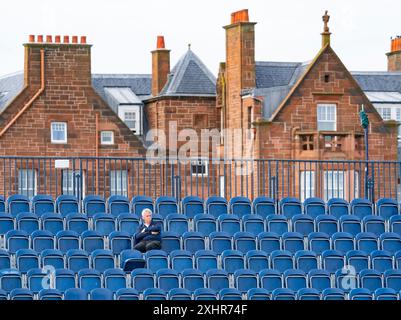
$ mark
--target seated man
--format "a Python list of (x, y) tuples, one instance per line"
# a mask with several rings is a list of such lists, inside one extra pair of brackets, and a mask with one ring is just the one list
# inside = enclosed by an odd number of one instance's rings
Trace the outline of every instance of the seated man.
[(142, 222), (139, 226), (135, 235), (134, 242), (134, 249), (138, 250), (141, 252), (146, 252), (153, 249), (161, 249), (161, 234), (162, 228), (160, 223), (156, 223), (152, 221), (152, 211), (147, 208), (142, 211)]

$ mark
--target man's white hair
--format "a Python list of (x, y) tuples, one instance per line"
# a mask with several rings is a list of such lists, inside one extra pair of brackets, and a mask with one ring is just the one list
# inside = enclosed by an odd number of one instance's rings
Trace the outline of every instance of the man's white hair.
[(150, 215), (153, 215), (153, 213), (151, 209), (147, 208), (146, 208), (142, 210), (141, 216), (143, 217), (146, 213), (150, 213)]

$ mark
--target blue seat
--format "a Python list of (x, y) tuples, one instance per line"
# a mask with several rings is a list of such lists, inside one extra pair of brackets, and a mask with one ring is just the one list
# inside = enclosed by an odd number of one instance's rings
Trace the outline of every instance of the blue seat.
[(61, 252), (65, 253), (69, 250), (74, 249), (80, 249), (79, 238), (79, 236), (77, 232), (68, 230), (63, 230), (65, 231), (61, 231), (56, 234), (57, 247)]
[(295, 300), (296, 298), (295, 293), (293, 290), (285, 288), (278, 288), (272, 291), (272, 300)]
[(200, 214), (204, 214), (204, 201), (200, 198), (196, 196), (187, 196), (183, 198), (181, 202), (182, 208), (183, 213), (187, 218), (192, 219), (197, 215)]
[(372, 295), (370, 291), (370, 290), (363, 288), (354, 288), (356, 289), (352, 289), (349, 293), (349, 300), (372, 300)]
[(241, 218), (245, 215), (248, 215), (252, 213), (252, 209), (251, 202), (247, 197), (240, 196), (236, 196), (236, 197), (231, 198), (229, 202), (229, 209), (231, 213), (232, 214), (236, 215)]
[(321, 215), (315, 218), (316, 229), (318, 232), (322, 232), (327, 234), (330, 236), (339, 231), (338, 221), (336, 217), (331, 215)]
[(327, 288), (331, 288), (331, 279), (330, 274), (328, 271), (320, 269), (313, 269), (308, 272), (308, 277), (307, 275), (308, 283), (308, 287), (313, 288), (321, 292)]
[(393, 257), (390, 252), (382, 250), (376, 250), (371, 252), (370, 257), (371, 257), (371, 261), (372, 269), (379, 271), (383, 273), (385, 271), (389, 269), (393, 269), (394, 268), (393, 263)]
[(115, 217), (122, 213), (130, 212), (130, 203), (128, 198), (124, 196), (116, 195), (112, 195), (114, 196), (110, 196), (107, 200), (107, 205), (108, 213), (109, 213)]
[(93, 224), (94, 230), (98, 231), (102, 236), (106, 236), (110, 234), (111, 232), (116, 231), (116, 222), (113, 215), (102, 213), (98, 213), (94, 215), (93, 220)]
[(179, 234), (183, 234), (183, 233), (188, 231), (188, 221), (186, 217), (182, 214), (176, 214), (172, 213), (174, 214), (170, 214), (166, 217), (167, 229), (169, 231), (175, 232)]
[(67, 230), (70, 230), (75, 232), (80, 235), (81, 234), (85, 231), (89, 230), (89, 223), (88, 219), (85, 215), (78, 213), (71, 213), (66, 216), (66, 224)]
[(39, 296), (38, 294), (39, 300), (63, 300), (63, 296), (61, 292), (59, 290), (55, 289), (43, 289), (39, 291)]
[(361, 287), (368, 289), (371, 291), (375, 291), (376, 289), (384, 287), (383, 286), (382, 278), (380, 272), (375, 270), (363, 269), (365, 270), (360, 270), (359, 275), (360, 283)]
[(386, 270), (384, 273), (384, 279), (385, 287), (394, 289), (395, 291), (400, 292), (401, 288), (401, 270), (391, 269), (390, 270)]
[(178, 208), (178, 204), (176, 198), (172, 197), (165, 196), (161, 196), (157, 198), (155, 203), (156, 207), (156, 213), (162, 215), (160, 216), (166, 217), (170, 214), (173, 213), (177, 213), (179, 212)]
[(321, 255), (323, 251), (328, 250), (330, 250), (331, 246), (330, 242), (330, 238), (328, 234), (321, 232), (313, 232), (308, 235), (308, 243), (309, 249), (315, 252), (316, 254)]
[(265, 227), (263, 217), (255, 214), (249, 214), (242, 217), (242, 227), (243, 231), (252, 233), (255, 236), (265, 231)]
[(101, 301), (109, 300), (113, 300), (113, 292), (106, 288), (96, 288), (90, 291), (90, 300), (103, 300)]
[(132, 286), (134, 288), (140, 292), (142, 292), (148, 288), (153, 288), (155, 285), (154, 278), (154, 274), (152, 270), (145, 268), (137, 268), (139, 269), (135, 269), (131, 272)]
[(268, 218), (267, 217), (267, 216), (276, 214), (275, 200), (271, 198), (261, 196), (254, 199), (252, 205), (254, 215), (255, 214), (260, 216), (264, 219)]
[(49, 274), (44, 270), (40, 268), (32, 268), (34, 269), (30, 269), (27, 273), (27, 284), (29, 289), (34, 293), (38, 293), (44, 288), (44, 284), (49, 286), (44, 289), (50, 289), (51, 280)]
[(4, 235), (9, 231), (14, 230), (15, 228), (13, 217), (9, 214), (8, 213), (0, 212), (0, 235)]
[(109, 238), (109, 244), (113, 254), (120, 254), (123, 250), (130, 249), (131, 249), (132, 245), (132, 240), (129, 234), (125, 232), (119, 231), (115, 231), (110, 233)]
[(204, 273), (208, 270), (213, 269), (217, 269), (217, 253), (213, 251), (209, 250), (200, 250), (196, 252), (195, 253), (194, 257), (195, 261), (195, 265), (197, 269)]
[(382, 250), (386, 250), (393, 254), (396, 252), (401, 250), (401, 236), (396, 233), (388, 232), (389, 233), (384, 233), (380, 235), (380, 242), (381, 248)]
[(287, 250), (276, 250), (271, 253), (270, 258), (271, 268), (272, 268), (281, 272), (284, 272), (285, 270), (294, 268), (294, 266), (293, 257), (291, 252)]
[(87, 195), (83, 200), (83, 210), (87, 217), (92, 218), (95, 214), (100, 213), (105, 213), (106, 211), (106, 205), (105, 200), (103, 197), (96, 195)]
[(192, 254), (190, 251), (182, 250), (175, 250), (170, 253), (170, 256), (171, 268), (179, 272), (183, 271), (185, 269), (190, 269), (194, 267), (193, 259)]
[(401, 215), (394, 215), (396, 216), (392, 216), (389, 221), (390, 231), (391, 232), (397, 233), (397, 234), (401, 235)]
[(86, 230), (88, 231), (83, 232), (81, 236), (82, 242), (82, 249), (90, 253), (98, 249), (103, 249), (104, 247), (104, 240), (103, 236), (100, 232), (91, 230)]
[(76, 286), (75, 279), (75, 275), (73, 271), (68, 269), (56, 269), (55, 274), (55, 288), (59, 290), (60, 292), (64, 292), (69, 289), (77, 287)]
[(219, 291), (219, 300), (242, 300), (242, 296), (240, 291), (234, 288), (224, 288)]
[(7, 211), (9, 213), (13, 216), (15, 217), (20, 213), (25, 212), (29, 212), (30, 210), (30, 203), (29, 198), (23, 195), (15, 194), (16, 195), (9, 196), (6, 201)]
[(225, 250), (231, 250), (232, 248), (232, 240), (230, 234), (229, 234), (225, 232), (212, 232), (209, 237), (211, 250), (215, 251), (216, 253), (220, 254)]
[(320, 215), (324, 215), (326, 213), (325, 202), (321, 199), (316, 197), (306, 198), (303, 204), (304, 209), (304, 213), (310, 216), (314, 219)]
[(165, 291), (161, 289), (157, 288), (149, 288), (143, 291), (143, 300), (167, 300), (167, 295)]
[(34, 293), (28, 289), (24, 288), (15, 288), (17, 289), (13, 289), (10, 293), (10, 300), (34, 300)]
[(231, 274), (235, 271), (239, 269), (243, 269), (244, 267), (244, 258), (243, 253), (237, 250), (226, 250), (221, 253), (222, 268)]
[(174, 288), (170, 290), (169, 289), (168, 296), (169, 300), (192, 300), (192, 295), (190, 291), (184, 288)]
[(92, 251), (91, 255), (92, 267), (100, 272), (104, 272), (105, 270), (112, 269), (115, 267), (114, 257), (112, 251), (108, 250), (101, 249), (97, 249)]
[(355, 249), (355, 245), (353, 235), (347, 232), (340, 232), (333, 234), (334, 235), (330, 238), (332, 239), (333, 249), (341, 252), (344, 253)]
[(261, 250), (251, 250), (246, 253), (245, 257), (245, 261), (247, 269), (259, 272), (262, 270), (270, 268), (269, 267), (269, 261), (268, 254), (265, 252)]
[(90, 291), (97, 288), (101, 288), (102, 284), (101, 277), (101, 273), (98, 271), (94, 269), (81, 269), (78, 273), (78, 287), (85, 290)]
[(276, 289), (278, 288), (282, 288), (283, 287), (283, 283), (282, 274), (280, 271), (272, 269), (264, 269), (259, 272), (259, 275), (260, 287), (265, 289), (266, 290), (270, 293)]
[(38, 231), (34, 231), (31, 235), (32, 248), (37, 252), (42, 252), (43, 250), (50, 249), (54, 249), (55, 247), (55, 241), (54, 236), (50, 231), (42, 230), (36, 230)]
[(345, 300), (345, 294), (343, 290), (336, 288), (327, 288), (322, 291), (322, 300)]
[(354, 215), (349, 215), (347, 216), (342, 216), (340, 219), (340, 228), (342, 232), (346, 232), (351, 234), (355, 237), (358, 233), (362, 232), (361, 221), (359, 217)]
[(289, 269), (284, 271), (284, 281), (285, 287), (292, 290), (297, 291), (300, 289), (308, 287), (307, 286), (307, 284), (306, 275), (304, 271), (296, 269)]
[(24, 231), (18, 230), (12, 230), (7, 232), (5, 236), (6, 246), (7, 250), (11, 253), (15, 253), (17, 250), (22, 249), (28, 249), (29, 247), (29, 238), (28, 234)]
[(248, 290), (247, 295), (247, 299), (250, 300), (264, 300), (262, 301), (270, 300), (270, 296), (269, 291), (263, 288), (252, 288)]
[(10, 254), (7, 250), (1, 249), (0, 250), (0, 270), (4, 269), (8, 269), (11, 268), (11, 259)]
[(64, 300), (70, 300), (77, 301), (84, 300), (88, 300), (88, 293), (86, 290), (78, 288), (71, 288), (66, 290), (64, 296)]
[(58, 250), (47, 249), (42, 251), (40, 255), (41, 257), (41, 262), (42, 266), (51, 266), (55, 268), (56, 269), (61, 269), (65, 268), (64, 257), (62, 252)]
[(324, 269), (333, 274), (334, 273), (339, 269), (340, 269), (344, 268), (345, 258), (342, 252), (337, 250), (327, 250), (322, 253), (322, 264)]
[(327, 205), (328, 214), (333, 216), (339, 219), (343, 216), (349, 214), (349, 204), (346, 200), (339, 198), (332, 198), (328, 200)]
[(64, 222), (62, 216), (58, 214), (54, 213), (47, 213), (42, 215), (41, 219), (42, 225), (42, 229), (45, 230), (52, 232), (53, 234), (57, 234), (60, 231), (64, 230)]
[(160, 269), (156, 271), (156, 279), (157, 287), (166, 291), (168, 291), (174, 288), (176, 288), (180, 287), (179, 279), (179, 275), (177, 271), (170, 269), (166, 268), (164, 269)]
[(16, 269), (4, 269), (0, 270), (0, 288), (6, 292), (8, 293), (12, 291), (14, 289), (23, 287), (22, 286), (22, 276), (20, 272)]
[(45, 213), (54, 213), (55, 211), (55, 204), (53, 199), (52, 196), (48, 195), (37, 195), (33, 197), (31, 201), (32, 205), (32, 212), (36, 214), (39, 218), (40, 217)]
[(371, 215), (372, 216), (365, 216), (362, 221), (363, 225), (364, 232), (369, 232), (373, 233), (377, 236), (385, 232), (385, 221), (383, 217), (379, 216), (375, 216)]
[(194, 226), (195, 231), (200, 232), (206, 236), (209, 236), (210, 233), (217, 231), (217, 228), (216, 219), (213, 215), (207, 214), (197, 214), (194, 218)]
[(357, 198), (359, 199), (353, 199), (350, 204), (350, 213), (358, 217), (362, 220), (365, 217), (373, 214), (373, 205), (370, 200), (362, 198)]
[(182, 271), (182, 287), (192, 292), (200, 288), (204, 288), (205, 284), (203, 273), (200, 270), (194, 269), (189, 268)]
[(132, 236), (135, 234), (138, 227), (140, 223), (140, 219), (137, 215), (130, 213), (122, 213), (118, 215), (117, 220), (118, 230), (121, 231), (126, 232)]
[(64, 217), (72, 213), (78, 213), (79, 211), (79, 203), (77, 197), (70, 195), (61, 195), (57, 197), (56, 202), (57, 212), (61, 214)]
[(224, 270), (218, 269), (211, 269), (206, 272), (206, 279), (207, 287), (214, 290), (218, 291), (224, 288), (228, 288), (229, 287), (229, 283), (228, 272)]
[(398, 300), (398, 296), (396, 291), (390, 288), (379, 288), (375, 290), (374, 295), (374, 300)]
[(121, 268), (125, 271), (132, 271), (133, 269), (140, 268), (144, 268), (146, 263), (145, 259), (140, 251), (127, 249), (128, 250), (123, 250), (120, 255), (120, 268)]
[(267, 218), (267, 231), (270, 232), (274, 232), (280, 235), (289, 231), (289, 228), (287, 220), (285, 216), (279, 215), (269, 215)]
[(335, 287), (336, 287), (342, 290), (347, 293), (349, 293), (351, 289), (358, 288), (359, 286), (359, 282), (358, 275), (352, 267), (353, 266), (347, 266), (345, 267), (337, 270), (334, 275), (335, 275)]
[(297, 291), (296, 298), (298, 300), (320, 300), (320, 293), (316, 289), (310, 288), (302, 288)]
[(316, 253), (312, 251), (305, 250), (301, 250), (296, 252), (294, 256), (295, 264), (296, 269), (299, 269), (307, 273), (308, 272), (313, 269), (317, 269), (318, 267), (318, 261)]
[(180, 250), (181, 248), (181, 244), (180, 237), (179, 233), (166, 231), (167, 232), (162, 232), (161, 237), (162, 235), (162, 241), (161, 245), (163, 250), (169, 253), (175, 250)]
[(382, 198), (378, 200), (377, 199), (376, 206), (377, 215), (382, 217), (386, 220), (388, 220), (393, 216), (398, 215), (399, 211), (398, 204), (396, 200), (394, 199), (386, 198)]
[(17, 224), (17, 229), (20, 230), (27, 232), (29, 234), (37, 230), (39, 230), (39, 220), (36, 214), (35, 214), (27, 212), (25, 213), (19, 213), (16, 218)]
[(292, 217), (292, 223), (293, 231), (297, 232), (303, 235), (304, 236), (306, 236), (312, 232), (314, 232), (315, 227), (314, 226), (314, 221), (312, 217), (305, 214), (300, 214)]
[(147, 269), (148, 268), (154, 272), (155, 272), (161, 269), (165, 269), (168, 268), (168, 256), (166, 252), (161, 250), (153, 250), (146, 252), (145, 257), (147, 265)]
[(222, 197), (214, 196), (207, 198), (205, 206), (206, 206), (206, 213), (215, 216), (217, 219), (220, 215), (224, 214), (228, 214), (228, 203), (226, 199)]
[(219, 231), (225, 232), (232, 236), (237, 232), (241, 231), (241, 225), (239, 217), (235, 215), (231, 214), (221, 214), (217, 219), (219, 227)]
[(217, 300), (217, 294), (215, 290), (207, 288), (199, 288), (194, 291), (194, 300)]
[(395, 253), (394, 256), (394, 260), (395, 268), (397, 269), (401, 269), (401, 251), (399, 251)]
[(77, 273), (82, 269), (86, 269), (90, 268), (90, 262), (89, 255), (86, 251), (82, 250), (72, 249), (66, 252), (66, 261), (68, 268), (69, 269), (76, 273)]
[(245, 254), (246, 253), (251, 250), (256, 250), (256, 238), (252, 233), (246, 232), (239, 232), (235, 233), (233, 238), (234, 242), (234, 246), (235, 250), (238, 250)]
[(281, 249), (280, 238), (278, 234), (273, 232), (263, 232), (258, 235), (258, 241), (260, 250), (261, 250), (269, 254), (272, 252), (276, 250), (280, 250)]
[(282, 239), (283, 245), (284, 250), (287, 250), (293, 253), (300, 250), (304, 250), (304, 248), (303, 235), (297, 232), (287, 232), (282, 235)]
[(373, 251), (378, 250), (378, 241), (377, 237), (374, 233), (368, 232), (364, 232), (357, 234), (355, 238), (356, 246), (357, 250), (366, 251), (364, 252), (370, 253)]
[(0, 212), (2, 213), (6, 212), (6, 208), (5, 201), (4, 197), (0, 195)]
[(255, 271), (246, 269), (239, 269), (234, 272), (234, 277), (235, 287), (240, 291), (244, 293), (248, 291), (248, 290), (252, 288), (256, 288), (258, 285), (258, 281), (257, 274)]
[(121, 288), (123, 289), (119, 289), (116, 293), (116, 300), (139, 300), (139, 292), (136, 290), (132, 288)]
[(280, 213), (289, 219), (290, 219), (294, 216), (300, 214), (302, 214), (302, 206), (300, 200), (296, 198), (287, 197), (282, 199), (281, 199), (279, 203), (280, 209)]
[(134, 196), (131, 201), (131, 203), (132, 213), (133, 213), (138, 216), (141, 216), (143, 210), (147, 208), (154, 212), (154, 208), (153, 199), (150, 197), (144, 196), (138, 195), (140, 196)]

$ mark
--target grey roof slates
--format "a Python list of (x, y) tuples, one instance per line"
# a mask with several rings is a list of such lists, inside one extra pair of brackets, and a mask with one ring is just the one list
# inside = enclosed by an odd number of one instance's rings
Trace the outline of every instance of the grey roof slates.
[(401, 92), (401, 72), (350, 72), (364, 91)]
[(24, 79), (23, 72), (22, 71), (18, 72), (6, 75), (0, 77), (0, 113), (4, 107), (23, 89), (24, 83)]
[(255, 62), (256, 84), (256, 88), (267, 88), (288, 85), (292, 78), (296, 70), (300, 65), (300, 63), (291, 63), (269, 62), (262, 62), (259, 61)]

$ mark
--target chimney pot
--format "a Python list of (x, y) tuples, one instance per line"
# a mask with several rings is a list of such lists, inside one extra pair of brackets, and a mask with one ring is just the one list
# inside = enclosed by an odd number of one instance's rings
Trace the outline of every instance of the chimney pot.
[(47, 35), (46, 38), (46, 42), (48, 43), (52, 43), (52, 36), (51, 35)]
[(63, 38), (63, 43), (64, 43), (68, 44), (69, 42), (69, 36), (65, 35)]
[(30, 43), (35, 42), (35, 35), (29, 35), (29, 42), (32, 42)]
[(60, 35), (56, 35), (55, 38), (55, 43), (60, 43), (61, 41), (61, 36)]
[(158, 36), (157, 39), (157, 49), (165, 49), (165, 45), (164, 36)]
[(37, 40), (38, 43), (42, 43), (43, 41), (43, 35), (38, 35)]
[(77, 44), (78, 42), (78, 36), (72, 36), (72, 42), (73, 44)]
[(86, 36), (81, 36), (81, 40), (80, 43), (82, 44), (86, 44)]
[(238, 11), (231, 14), (231, 24), (233, 24), (241, 22), (249, 22), (249, 18), (248, 9), (244, 9), (239, 11)]

